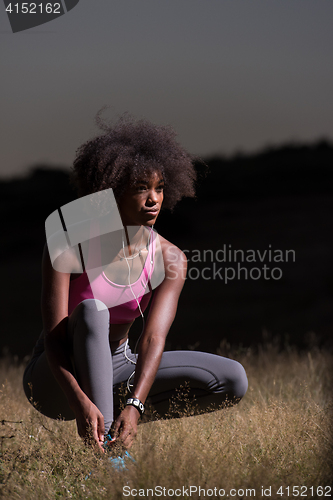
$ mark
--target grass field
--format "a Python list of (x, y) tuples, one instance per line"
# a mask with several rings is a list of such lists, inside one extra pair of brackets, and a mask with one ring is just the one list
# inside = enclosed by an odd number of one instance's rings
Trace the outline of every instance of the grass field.
[(239, 405), (206, 414), (175, 419), (154, 421), (140, 425), (136, 442), (131, 451), (137, 464), (129, 464), (128, 471), (120, 473), (112, 469), (107, 458), (84, 446), (76, 432), (75, 422), (53, 421), (39, 414), (26, 400), (21, 387), (23, 368), (12, 360), (3, 359), (0, 366), (1, 388), (0, 398), (1, 444), (0, 467), (0, 497), (7, 499), (46, 499), (189, 498), (266, 498), (270, 492), (270, 498), (279, 499), (296, 497), (317, 498), (333, 496), (333, 491), (329, 489), (332, 469), (333, 446), (332, 431), (332, 354), (318, 349), (300, 353), (291, 348), (281, 352), (272, 344), (268, 344), (255, 353), (250, 349), (233, 352), (229, 355), (240, 361), (246, 369), (249, 380), (249, 390)]

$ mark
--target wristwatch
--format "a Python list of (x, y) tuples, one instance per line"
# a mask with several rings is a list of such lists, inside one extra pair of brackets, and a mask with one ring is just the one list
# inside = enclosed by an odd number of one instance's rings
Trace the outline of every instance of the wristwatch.
[(128, 398), (126, 402), (126, 406), (130, 405), (135, 407), (136, 408), (137, 408), (141, 415), (143, 414), (145, 409), (143, 404), (138, 398), (134, 398), (130, 397), (132, 398)]

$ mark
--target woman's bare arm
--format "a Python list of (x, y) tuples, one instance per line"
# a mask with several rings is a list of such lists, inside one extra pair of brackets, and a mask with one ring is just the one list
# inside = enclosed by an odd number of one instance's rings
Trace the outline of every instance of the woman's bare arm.
[[(155, 291), (146, 325), (139, 347), (133, 387), (132, 395), (144, 403), (148, 395), (155, 378), (165, 346), (165, 340), (176, 314), (179, 297), (185, 281), (187, 265), (187, 259), (183, 252), (173, 245), (167, 244), (163, 252), (165, 271), (165, 278)], [(132, 406), (127, 406), (118, 418), (115, 427), (116, 432), (119, 432), (119, 437), (127, 447), (131, 446), (136, 433), (136, 427), (138, 419), (140, 415), (138, 410)]]
[(168, 250), (164, 254), (165, 278), (161, 285), (156, 290), (152, 302), (148, 319), (139, 347), (133, 388), (132, 392), (133, 396), (144, 402), (147, 397), (156, 375), (164, 349), (167, 335), (175, 317), (177, 309), (179, 297), (185, 281), (187, 265), (187, 260), (185, 255), (178, 248), (173, 246), (172, 261), (168, 257)]
[(98, 443), (101, 448), (104, 435), (104, 419), (102, 414), (81, 389), (77, 381), (72, 373), (72, 367), (66, 340), (68, 317), (68, 302), (70, 278), (70, 274), (55, 271), (52, 266), (47, 248), (45, 245), (42, 262), (42, 273), (43, 279), (41, 304), (45, 342), (45, 350), (49, 364), (54, 376), (65, 394), (69, 404), (74, 413), (76, 418), (79, 436), (87, 438), (91, 428), (94, 440)]

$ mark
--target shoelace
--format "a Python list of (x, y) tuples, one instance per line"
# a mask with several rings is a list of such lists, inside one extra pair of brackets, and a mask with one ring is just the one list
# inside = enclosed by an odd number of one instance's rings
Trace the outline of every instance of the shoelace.
[[(109, 463), (110, 461), (112, 467), (117, 471), (125, 471), (129, 469), (127, 467), (128, 461), (130, 461), (135, 464), (136, 464), (136, 460), (132, 457), (128, 451), (126, 449), (122, 455), (114, 456), (110, 456), (109, 459)], [(111, 451), (110, 443), (115, 440), (112, 438), (109, 434), (105, 436), (105, 439), (103, 445), (104, 450), (105, 448), (106, 453)], [(86, 475), (85, 480), (86, 480), (92, 475), (92, 471), (90, 473)]]
[[(126, 461), (126, 460), (130, 460), (134, 463), (136, 463), (135, 459), (131, 456), (129, 452), (127, 450), (121, 455), (119, 455), (115, 457), (110, 457), (109, 460), (111, 464), (115, 469), (119, 471), (123, 470), (127, 470)], [(103, 447), (106, 451), (111, 451), (110, 443), (114, 441), (114, 437), (113, 439), (109, 434), (105, 436)]]

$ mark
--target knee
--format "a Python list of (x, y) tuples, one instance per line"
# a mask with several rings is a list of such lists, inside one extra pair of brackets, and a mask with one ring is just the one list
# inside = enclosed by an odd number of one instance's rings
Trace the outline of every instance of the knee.
[(97, 299), (86, 299), (82, 301), (82, 302), (78, 304), (77, 309), (78, 309), (84, 312), (86, 311), (90, 314), (96, 312), (98, 313), (104, 311), (108, 311), (108, 309), (106, 305), (101, 301)]
[(87, 299), (78, 304), (75, 310), (76, 321), (83, 323), (89, 327), (100, 326), (108, 326), (109, 322), (109, 311), (106, 305), (101, 301), (97, 299)]
[(243, 397), (247, 391), (248, 385), (248, 381), (246, 373), (244, 368), (238, 361), (233, 361), (232, 371), (230, 371), (229, 386), (230, 387), (229, 392), (229, 398), (232, 397), (233, 399), (238, 401), (243, 398)]

